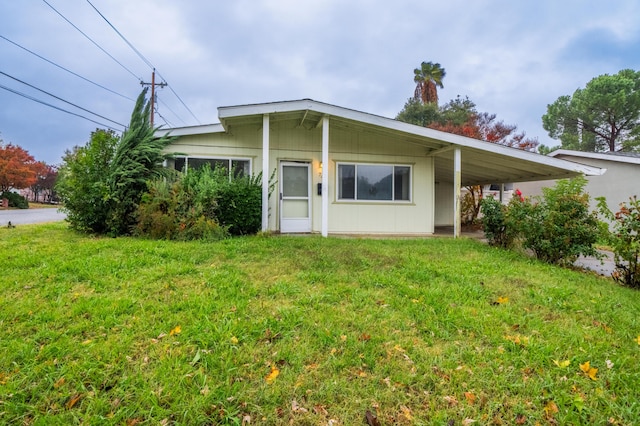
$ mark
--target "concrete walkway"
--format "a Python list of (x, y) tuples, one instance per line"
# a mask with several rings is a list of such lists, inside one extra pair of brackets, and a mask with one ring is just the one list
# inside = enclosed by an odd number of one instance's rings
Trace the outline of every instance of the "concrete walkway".
[(0, 227), (6, 227), (10, 221), (12, 225), (29, 224), (63, 221), (66, 217), (66, 214), (58, 211), (58, 208), (31, 208), (29, 209), (18, 209), (0, 210)]

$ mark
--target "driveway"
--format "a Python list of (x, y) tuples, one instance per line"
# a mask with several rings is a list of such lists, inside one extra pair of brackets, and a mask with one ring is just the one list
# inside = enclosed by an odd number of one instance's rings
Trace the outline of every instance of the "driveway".
[(38, 208), (36, 209), (22, 209), (0, 210), (0, 227), (6, 227), (10, 221), (12, 225), (27, 224), (62, 221), (66, 218), (66, 214), (58, 211), (58, 208)]

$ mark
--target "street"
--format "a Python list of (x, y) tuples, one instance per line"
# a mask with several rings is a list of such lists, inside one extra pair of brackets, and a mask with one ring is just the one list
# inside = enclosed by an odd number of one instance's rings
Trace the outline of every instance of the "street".
[(37, 208), (35, 209), (22, 209), (0, 210), (0, 227), (6, 227), (10, 221), (12, 225), (29, 224), (60, 221), (66, 219), (66, 214), (58, 211), (58, 208)]

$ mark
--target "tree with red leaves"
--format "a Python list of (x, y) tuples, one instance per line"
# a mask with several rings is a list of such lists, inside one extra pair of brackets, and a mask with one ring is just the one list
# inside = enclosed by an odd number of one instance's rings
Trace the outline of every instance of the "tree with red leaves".
[(34, 164), (34, 170), (36, 173), (36, 180), (30, 187), (34, 202), (40, 201), (40, 196), (42, 193), (44, 202), (51, 202), (53, 197), (54, 188), (58, 174), (56, 166), (49, 165), (41, 161)]
[(0, 139), (0, 192), (8, 191), (12, 189), (21, 189), (30, 187), (35, 182), (37, 178), (35, 169), (36, 161), (28, 152), (19, 146), (11, 144), (4, 144)]

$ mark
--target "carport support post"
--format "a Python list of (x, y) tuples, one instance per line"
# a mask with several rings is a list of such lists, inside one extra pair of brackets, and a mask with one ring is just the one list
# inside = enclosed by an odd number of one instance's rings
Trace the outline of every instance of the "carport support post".
[(328, 236), (328, 215), (329, 195), (328, 191), (329, 159), (329, 118), (325, 115), (322, 119), (322, 180), (321, 184), (322, 188), (322, 205), (321, 228), (321, 234), (324, 238)]
[(262, 224), (261, 228), (264, 233), (268, 230), (269, 206), (269, 162), (269, 137), (270, 133), (269, 126), (270, 123), (268, 114), (263, 114), (263, 125), (262, 140), (263, 144), (262, 149)]
[(460, 148), (455, 148), (454, 153), (454, 212), (454, 238), (460, 237), (461, 229), (461, 216), (460, 212), (461, 198), (461, 152)]

